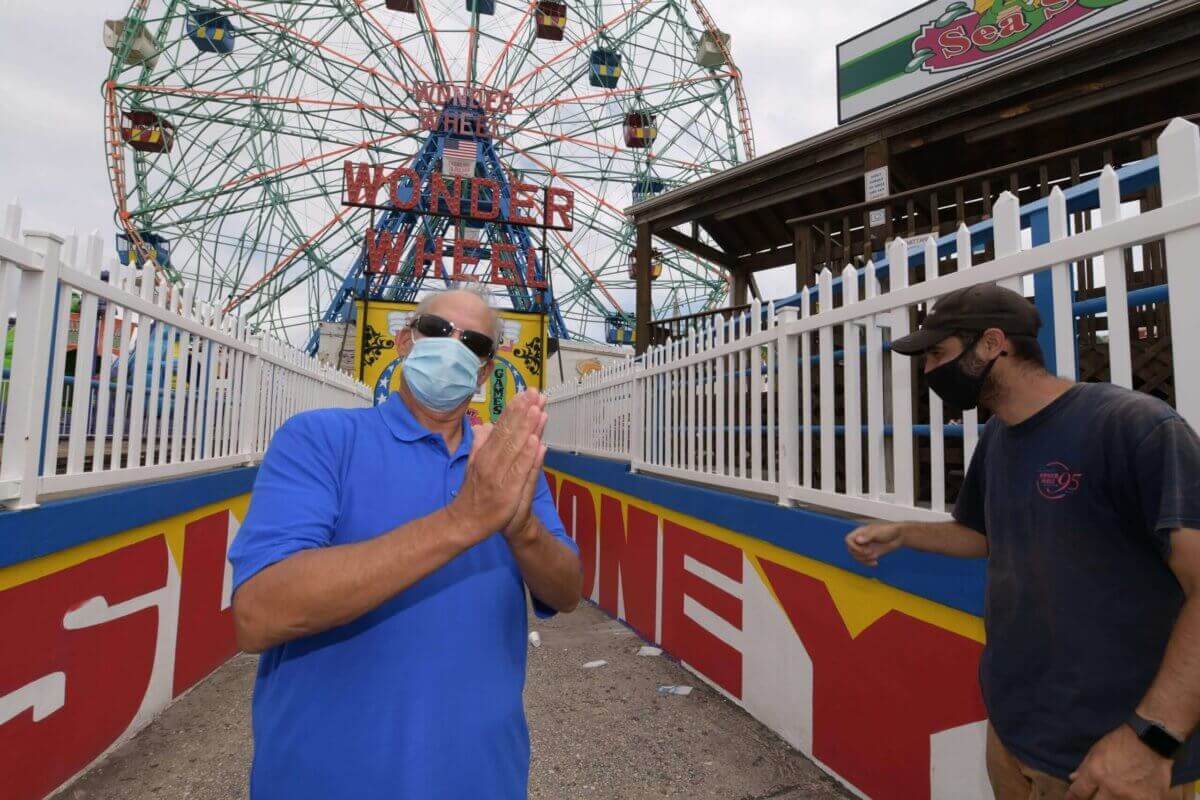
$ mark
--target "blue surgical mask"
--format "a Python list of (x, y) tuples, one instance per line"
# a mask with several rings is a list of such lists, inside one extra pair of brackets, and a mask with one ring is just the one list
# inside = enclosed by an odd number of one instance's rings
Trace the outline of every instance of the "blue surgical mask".
[(481, 365), (477, 356), (454, 337), (440, 338), (422, 338), (415, 341), (412, 350), (403, 363), (403, 377), (418, 402), (435, 411), (451, 411), (475, 393)]

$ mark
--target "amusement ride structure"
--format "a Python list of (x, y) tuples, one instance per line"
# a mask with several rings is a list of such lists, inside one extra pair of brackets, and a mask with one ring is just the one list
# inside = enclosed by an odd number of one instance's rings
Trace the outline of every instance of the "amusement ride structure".
[[(105, 42), (114, 55), (105, 85), (108, 166), (116, 203), (117, 249), (124, 262), (153, 266), (163, 280), (191, 285), (195, 296), (314, 351), (319, 322), (349, 322), (356, 298), (411, 300), (431, 281), (449, 280), (449, 259), (462, 279), (510, 276), (491, 288), (518, 310), (545, 310), (556, 337), (628, 341), (633, 333), (634, 234), (623, 209), (640, 200), (726, 169), (754, 154), (749, 113), (727, 35), (719, 31), (699, 0), (594, 0), (568, 3), (540, 0), (343, 0), (305, 4), (235, 0), (207, 0), (204, 6), (173, 0), (135, 0), (124, 18), (106, 23)], [(717, 307), (726, 296), (729, 279), (722, 268), (659, 242), (652, 267), (655, 316), (686, 314)], [(531, 226), (514, 210), (533, 190), (570, 198), (567, 224)], [(354, 163), (392, 179), (384, 202), (352, 205), (345, 198)], [(370, 247), (388, 236), (390, 269), (373, 273)], [(496, 250), (515, 253), (498, 273)], [(431, 184), (451, 187), (430, 200)], [(446, 274), (427, 267), (444, 258)]]

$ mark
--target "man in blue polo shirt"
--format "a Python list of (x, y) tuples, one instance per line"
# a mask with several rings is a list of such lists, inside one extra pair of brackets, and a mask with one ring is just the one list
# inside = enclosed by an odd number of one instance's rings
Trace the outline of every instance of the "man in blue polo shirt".
[(497, 315), (472, 291), (450, 291), (423, 302), (400, 337), (406, 358), (401, 389), (380, 406), (358, 410), (322, 410), (293, 416), (275, 435), (257, 477), (247, 516), (229, 553), (234, 570), (233, 612), (241, 648), (262, 653), (253, 701), (254, 755), (249, 794), (256, 800), (525, 798), (530, 745), (522, 700), (526, 652), (526, 586), (539, 616), (572, 610), (581, 599), (578, 551), (562, 529), (542, 471), (545, 398), (531, 391), (514, 398), (494, 428), (471, 429), (464, 419), (472, 394), (490, 375), (499, 329)]

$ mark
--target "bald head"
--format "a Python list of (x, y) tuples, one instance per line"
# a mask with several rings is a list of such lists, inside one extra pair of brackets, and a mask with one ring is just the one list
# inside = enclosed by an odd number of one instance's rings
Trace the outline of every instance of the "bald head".
[(415, 315), (426, 313), (435, 314), (448, 320), (460, 329), (477, 331), (491, 337), (498, 344), (503, 331), (502, 323), (496, 311), (488, 305), (487, 301), (480, 293), (470, 290), (457, 289), (437, 293), (424, 298), (416, 309)]

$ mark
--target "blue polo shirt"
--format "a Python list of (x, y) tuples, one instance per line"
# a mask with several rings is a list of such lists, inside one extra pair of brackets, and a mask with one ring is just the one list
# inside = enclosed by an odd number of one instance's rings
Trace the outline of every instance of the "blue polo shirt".
[[(249, 792), (255, 800), (409, 799), (526, 798), (530, 746), (522, 699), (527, 645), (525, 586), (504, 536), (497, 532), (374, 610), (348, 624), (274, 647), (261, 656), (253, 700), (254, 755)], [(427, 515), (451, 502), (463, 481), (473, 434), (465, 422), (461, 445), (450, 454), (442, 437), (423, 428), (395, 393), (385, 403), (369, 409), (312, 411), (292, 417), (275, 435), (258, 473), (248, 513), (230, 550), (234, 590), (259, 571), (299, 551), (366, 540)], [(552, 534), (577, 551), (563, 529), (543, 475), (534, 502), (534, 512)], [(553, 613), (534, 600), (539, 617)]]

